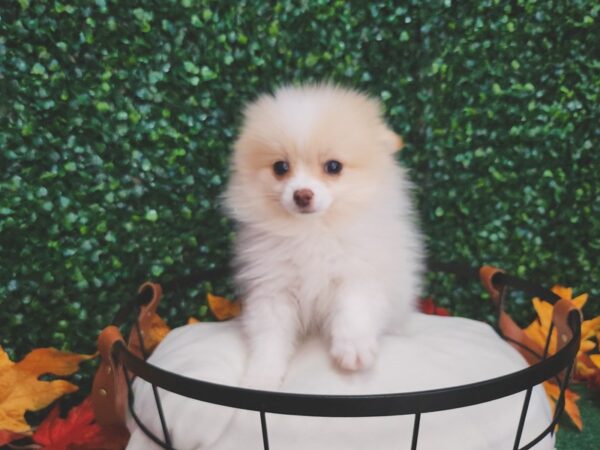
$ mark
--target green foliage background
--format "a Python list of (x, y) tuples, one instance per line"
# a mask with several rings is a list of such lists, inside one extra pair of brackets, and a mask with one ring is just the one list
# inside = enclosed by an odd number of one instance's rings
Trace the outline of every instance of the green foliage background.
[[(240, 121), (240, 104), (282, 83), (329, 79), (366, 91), (382, 100), (390, 123), (409, 143), (400, 155), (416, 184), (417, 200), (432, 259), (494, 264), (548, 286), (559, 282), (599, 297), (600, 270), (600, 150), (600, 5), (594, 0), (563, 2), (533, 1), (323, 1), (281, 2), (161, 0), (3, 1), (0, 16), (0, 344), (19, 357), (34, 347), (48, 345), (91, 353), (98, 330), (108, 323), (120, 303), (129, 299), (139, 283), (148, 278), (166, 281), (206, 268), (227, 268), (232, 227), (219, 211), (218, 198), (227, 176), (227, 158)], [(227, 274), (200, 281), (195, 287), (168, 292), (161, 312), (174, 326), (191, 314), (205, 319), (204, 292), (232, 293)], [(460, 288), (451, 278), (435, 278), (432, 289), (439, 303), (479, 319), (491, 313), (476, 287)], [(515, 312), (523, 316), (531, 310), (527, 299), (516, 298)], [(586, 307), (589, 314), (600, 314), (598, 302)]]

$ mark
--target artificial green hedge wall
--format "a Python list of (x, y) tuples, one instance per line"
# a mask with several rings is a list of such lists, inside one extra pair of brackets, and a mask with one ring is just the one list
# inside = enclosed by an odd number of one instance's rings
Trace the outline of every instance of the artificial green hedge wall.
[[(558, 281), (599, 297), (600, 207), (598, 200), (600, 180), (600, 56), (599, 9), (597, 1), (550, 2), (527, 0), (506, 1), (360, 2), (332, 1), (274, 2), (168, 0), (3, 1), (0, 16), (0, 344), (18, 357), (33, 347), (46, 345), (91, 352), (97, 331), (107, 324), (120, 303), (130, 298), (137, 284), (148, 277), (167, 281), (203, 268), (222, 268), (228, 265), (232, 225), (220, 213), (217, 201), (227, 175), (226, 162), (239, 122), (240, 105), (260, 93), (286, 82), (329, 79), (367, 91), (383, 101), (390, 122), (409, 144), (400, 157), (411, 170), (430, 253), (434, 259), (495, 263), (516, 274), (545, 282), (546, 286)], [(208, 314), (201, 302), (207, 289), (231, 294), (227, 275), (168, 293), (161, 313), (176, 325), (191, 313), (202, 318)], [(455, 289), (456, 281), (444, 278), (434, 284), (436, 298), (459, 313), (479, 316), (489, 313), (474, 289)]]

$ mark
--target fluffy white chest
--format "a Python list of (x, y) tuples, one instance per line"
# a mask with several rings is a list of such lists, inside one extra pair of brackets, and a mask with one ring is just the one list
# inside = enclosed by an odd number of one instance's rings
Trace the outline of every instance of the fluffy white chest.
[(290, 297), (295, 299), (302, 327), (306, 330), (316, 326), (320, 326), (322, 321), (328, 316), (335, 292), (346, 272), (345, 266), (350, 256), (341, 243), (335, 240), (316, 237), (294, 243), (298, 250), (289, 254), (286, 262), (282, 267), (289, 266), (288, 282)]
[(352, 276), (356, 266), (365, 260), (364, 250), (341, 236), (333, 236), (327, 233), (307, 233), (299, 236), (281, 238), (267, 237), (258, 238), (257, 234), (252, 235), (252, 239), (241, 239), (240, 242), (253, 244), (239, 249), (240, 267), (237, 278), (247, 290), (263, 289), (267, 287), (282, 295), (282, 301), (293, 301), (302, 327), (306, 330), (319, 325), (327, 317), (331, 303), (337, 288), (344, 278)]

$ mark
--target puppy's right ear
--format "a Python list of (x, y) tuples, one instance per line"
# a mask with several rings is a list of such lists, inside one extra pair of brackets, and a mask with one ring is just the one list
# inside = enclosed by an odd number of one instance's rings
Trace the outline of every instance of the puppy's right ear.
[(404, 146), (404, 142), (402, 137), (394, 132), (388, 128), (384, 128), (382, 136), (382, 143), (387, 151), (390, 153), (394, 153), (401, 150)]

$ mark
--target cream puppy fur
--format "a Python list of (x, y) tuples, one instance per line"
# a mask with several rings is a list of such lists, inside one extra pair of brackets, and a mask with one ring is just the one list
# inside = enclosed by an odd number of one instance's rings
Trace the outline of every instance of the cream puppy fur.
[(379, 337), (386, 331), (402, 331), (403, 323), (412, 311), (419, 291), (423, 254), (421, 239), (416, 227), (406, 175), (396, 162), (395, 153), (402, 145), (402, 140), (385, 125), (378, 102), (360, 93), (328, 84), (281, 88), (271, 95), (263, 95), (246, 108), (241, 133), (236, 143), (231, 165), (231, 178), (224, 198), (229, 215), (238, 222), (235, 259), (237, 282), (243, 301), (241, 322), (250, 348), (245, 384), (256, 387), (274, 387), (281, 381), (298, 339), (307, 333), (318, 332), (324, 337), (332, 357), (343, 370), (368, 369), (376, 360)]

